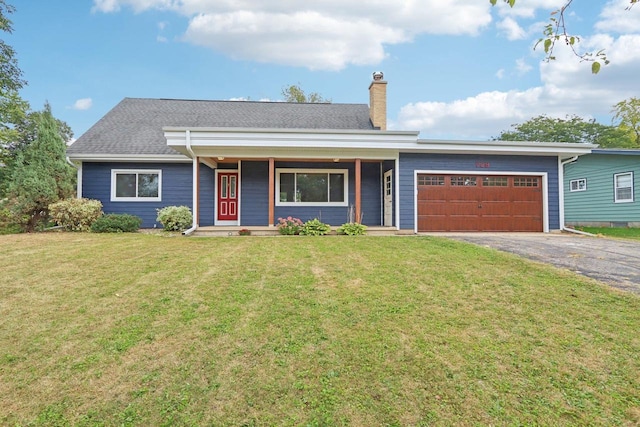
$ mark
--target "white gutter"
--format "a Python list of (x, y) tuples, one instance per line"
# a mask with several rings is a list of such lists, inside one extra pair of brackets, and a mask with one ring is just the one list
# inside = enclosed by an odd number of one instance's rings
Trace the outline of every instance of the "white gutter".
[(76, 177), (77, 181), (76, 188), (76, 198), (82, 198), (82, 169), (74, 163), (71, 160), (69, 156), (66, 156), (66, 160), (68, 164), (69, 164), (76, 169)]
[(560, 213), (560, 230), (580, 234), (585, 234), (590, 235), (589, 233), (585, 233), (566, 227), (565, 222), (565, 213), (564, 206), (565, 202), (564, 191), (564, 166), (577, 160), (579, 156), (575, 156), (563, 161), (559, 159), (559, 205)]
[(192, 204), (193, 206), (192, 227), (182, 232), (182, 235), (189, 235), (193, 233), (198, 227), (197, 220), (198, 211), (197, 210), (197, 194), (198, 188), (197, 181), (198, 177), (197, 170), (197, 157), (191, 148), (191, 139), (190, 130), (187, 129), (185, 132), (186, 142), (186, 149), (191, 156), (193, 165), (192, 170), (193, 170), (192, 183)]

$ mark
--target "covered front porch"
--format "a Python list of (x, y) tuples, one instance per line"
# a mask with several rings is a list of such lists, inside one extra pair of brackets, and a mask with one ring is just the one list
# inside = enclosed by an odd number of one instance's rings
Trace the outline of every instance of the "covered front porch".
[(197, 227), (254, 226), (275, 228), (279, 218), (293, 217), (305, 221), (316, 218), (335, 227), (348, 222), (358, 222), (370, 226), (392, 227), (398, 224), (394, 217), (394, 183), (395, 159), (281, 159), (277, 158), (257, 159), (236, 159), (221, 156), (214, 158), (196, 156), (194, 160), (194, 193), (193, 212)]
[(315, 218), (336, 227), (347, 222), (359, 222), (371, 227), (399, 228), (398, 166), (399, 158), (398, 144), (410, 143), (418, 137), (416, 132), (278, 130), (242, 129), (205, 129), (165, 128), (164, 132), (169, 146), (189, 156), (193, 166), (193, 199), (194, 229), (217, 227), (223, 232), (234, 232), (219, 227), (266, 227), (275, 231), (278, 218), (291, 216), (304, 221)]

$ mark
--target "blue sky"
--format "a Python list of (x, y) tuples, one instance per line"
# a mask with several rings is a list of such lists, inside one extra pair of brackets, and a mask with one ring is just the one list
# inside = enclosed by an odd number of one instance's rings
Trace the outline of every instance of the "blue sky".
[(591, 75), (589, 64), (582, 63), (560, 45), (555, 62), (543, 62), (543, 51), (532, 49), (550, 15), (565, 0), (518, 0), (513, 10), (501, 3), (492, 8), (488, 0), (414, 0), (399, 3), (379, 0), (318, 0), (312, 3), (295, 0), (8, 0), (18, 10), (11, 16), (15, 31), (5, 39), (16, 49), (19, 65), (28, 84), (20, 93), (38, 111), (48, 100), (56, 117), (69, 123), (77, 138), (125, 97), (273, 101), (282, 100), (281, 88), (297, 83), (308, 92), (317, 92), (336, 103), (368, 103), (368, 87), (373, 71), (382, 70), (388, 83), (388, 120), (390, 129), (419, 130), (422, 138), (486, 140), (515, 124), (540, 114), (560, 117), (575, 114), (610, 124), (612, 104), (630, 97), (640, 97), (640, 6), (625, 10), (629, 0), (598, 1), (576, 0), (566, 15), (570, 31), (581, 36), (580, 50), (605, 49), (611, 63), (597, 75)]

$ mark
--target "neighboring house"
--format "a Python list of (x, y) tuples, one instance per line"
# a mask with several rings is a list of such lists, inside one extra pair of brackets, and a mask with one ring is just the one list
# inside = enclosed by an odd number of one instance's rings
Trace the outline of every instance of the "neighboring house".
[(640, 178), (640, 150), (624, 149), (594, 149), (591, 154), (579, 157), (575, 161), (565, 164), (565, 207), (566, 225), (581, 226), (603, 226), (640, 227), (640, 202), (639, 198)]
[(78, 196), (102, 200), (105, 213), (128, 213), (141, 216), (144, 227), (156, 227), (156, 209), (170, 205), (188, 205), (194, 213), (194, 227), (233, 225), (242, 226), (275, 226), (279, 217), (293, 216), (306, 220), (316, 217), (332, 225), (346, 223), (350, 207), (365, 225), (390, 227), (409, 232), (432, 231), (548, 231), (562, 228), (562, 161), (589, 153), (594, 146), (581, 144), (485, 141), (420, 140), (416, 131), (386, 130), (386, 82), (375, 73), (370, 88), (370, 105), (356, 104), (208, 101), (125, 98), (68, 148), (68, 157), (78, 166)]

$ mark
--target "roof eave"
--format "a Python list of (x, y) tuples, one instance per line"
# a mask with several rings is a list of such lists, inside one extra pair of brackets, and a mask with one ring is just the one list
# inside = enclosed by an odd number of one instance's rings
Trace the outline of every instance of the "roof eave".
[(190, 158), (186, 156), (178, 154), (173, 155), (161, 154), (131, 154), (85, 153), (71, 153), (67, 155), (71, 161), (82, 162), (191, 162)]

